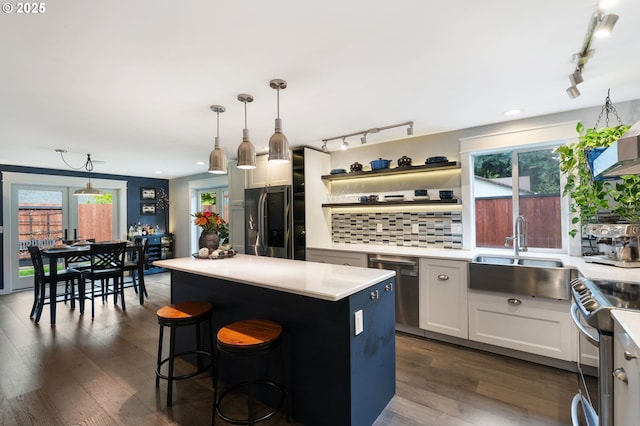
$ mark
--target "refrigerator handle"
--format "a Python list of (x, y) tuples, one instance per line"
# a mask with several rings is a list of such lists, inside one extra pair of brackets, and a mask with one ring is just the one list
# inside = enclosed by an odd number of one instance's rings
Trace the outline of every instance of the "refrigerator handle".
[(258, 249), (261, 254), (264, 254), (265, 250), (265, 214), (266, 216), (265, 208), (266, 198), (267, 194), (263, 192), (260, 196), (258, 200), (258, 230), (257, 243)]

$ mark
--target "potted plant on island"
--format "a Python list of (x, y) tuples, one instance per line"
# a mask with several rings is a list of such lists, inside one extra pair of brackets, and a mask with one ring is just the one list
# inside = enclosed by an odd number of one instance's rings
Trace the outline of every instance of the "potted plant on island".
[(193, 223), (203, 229), (199, 239), (199, 248), (208, 248), (210, 252), (218, 248), (220, 244), (225, 242), (228, 237), (228, 224), (218, 213), (206, 211), (204, 212), (197, 212), (192, 215), (194, 218)]

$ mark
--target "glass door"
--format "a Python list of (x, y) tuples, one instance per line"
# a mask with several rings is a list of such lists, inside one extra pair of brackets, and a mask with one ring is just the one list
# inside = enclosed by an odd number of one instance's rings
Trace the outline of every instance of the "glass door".
[[(13, 185), (12, 189), (13, 209), (11, 223), (16, 225), (12, 245), (18, 249), (10, 251), (15, 254), (12, 258), (12, 290), (31, 288), (33, 284), (33, 270), (28, 248), (33, 244), (41, 248), (53, 245), (59, 240), (93, 239), (97, 241), (106, 241), (114, 239), (115, 220), (114, 191), (105, 191), (105, 197), (74, 196), (75, 187), (65, 187), (34, 185)], [(49, 266), (45, 263), (45, 269)]]

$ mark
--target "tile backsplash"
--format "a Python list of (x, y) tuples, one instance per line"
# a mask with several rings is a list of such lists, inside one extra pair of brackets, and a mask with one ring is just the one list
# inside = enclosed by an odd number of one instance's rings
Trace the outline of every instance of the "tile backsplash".
[(443, 248), (462, 249), (462, 212), (422, 212), (356, 213), (332, 213), (331, 218), (333, 243), (366, 244), (435, 248)]

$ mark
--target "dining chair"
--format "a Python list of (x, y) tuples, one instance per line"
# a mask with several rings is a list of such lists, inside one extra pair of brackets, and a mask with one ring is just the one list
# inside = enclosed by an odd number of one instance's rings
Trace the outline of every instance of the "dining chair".
[[(90, 267), (82, 271), (86, 280), (91, 282), (91, 286), (90, 291), (85, 291), (84, 299), (90, 299), (93, 319), (95, 315), (95, 306), (94, 299), (99, 296), (104, 303), (111, 293), (114, 297), (114, 304), (117, 304), (118, 294), (121, 298), (121, 308), (126, 311), (123, 287), (122, 286), (122, 278), (124, 271), (124, 259), (127, 242), (119, 242), (97, 243), (91, 244), (89, 253), (90, 259)], [(84, 305), (84, 300), (80, 301)]]
[[(56, 319), (56, 310), (54, 305), (58, 302), (66, 302), (69, 297), (71, 300), (71, 308), (75, 309), (75, 284), (77, 281), (79, 290), (84, 288), (84, 278), (81, 271), (71, 268), (67, 268), (56, 272), (55, 283), (50, 274), (45, 272), (43, 259), (40, 248), (36, 246), (29, 246), (28, 248), (34, 270), (34, 300), (29, 318), (34, 318), (34, 322), (38, 324), (45, 304), (50, 304), (50, 319), (51, 325), (55, 325)], [(59, 282), (65, 284), (64, 294), (59, 295), (57, 290)], [(49, 288), (49, 292), (47, 294), (47, 284)]]
[(143, 271), (147, 261), (149, 243), (147, 238), (143, 237), (136, 237), (134, 241), (136, 250), (132, 250), (129, 246), (127, 250), (127, 256), (125, 257), (124, 272), (130, 272), (131, 281), (124, 281), (124, 275), (123, 278), (123, 288), (133, 287), (136, 294), (138, 294), (141, 290), (140, 300), (143, 301), (143, 296), (148, 297), (144, 281), (144, 275)]

